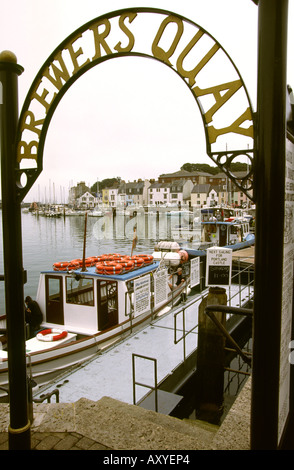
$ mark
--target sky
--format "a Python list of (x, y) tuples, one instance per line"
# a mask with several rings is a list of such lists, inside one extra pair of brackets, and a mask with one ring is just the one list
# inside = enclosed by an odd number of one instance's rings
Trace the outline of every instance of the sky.
[[(126, 181), (152, 178), (157, 179), (160, 174), (177, 172), (185, 162), (214, 164), (206, 153), (205, 137), (201, 115), (189, 89), (178, 75), (159, 62), (140, 57), (126, 57), (107, 61), (93, 68), (76, 81), (65, 94), (57, 107), (51, 120), (46, 138), (43, 159), (43, 170), (26, 197), (24, 201), (40, 200), (44, 202), (66, 202), (69, 187), (83, 181), (89, 186), (106, 178), (119, 177)], [(148, 2), (115, 0), (51, 0), (47, 3), (43, 0), (1, 0), (0, 35), (0, 50), (11, 50), (17, 57), (17, 62), (25, 68), (19, 79), (19, 113), (33, 80), (47, 58), (63, 40), (85, 23), (106, 13), (131, 7), (150, 7), (163, 9), (182, 15), (200, 26), (213, 36), (227, 52), (243, 77), (254, 111), (256, 109), (257, 63), (257, 33), (258, 7), (250, 0), (148, 0)], [(294, 38), (294, 0), (289, 0), (288, 57), (293, 56)], [(289, 60), (287, 81), (294, 88), (294, 63)], [(219, 68), (212, 73), (221, 73)]]

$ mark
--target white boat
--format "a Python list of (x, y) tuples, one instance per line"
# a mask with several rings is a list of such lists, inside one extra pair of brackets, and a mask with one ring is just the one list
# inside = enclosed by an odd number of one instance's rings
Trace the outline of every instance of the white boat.
[[(53, 269), (41, 272), (36, 299), (43, 314), (41, 329), (34, 337), (26, 341), (26, 352), (33, 380), (39, 385), (43, 385), (66, 369), (88, 359), (131, 333), (142, 327), (157, 315), (167, 313), (180, 299), (181, 294), (188, 289), (189, 276), (186, 277), (185, 283), (173, 291), (167, 286), (170, 269), (174, 270), (176, 267), (168, 268), (159, 261), (154, 260), (152, 255), (141, 254), (128, 257), (116, 254), (110, 254), (67, 262), (54, 263)], [(8, 382), (8, 370), (7, 351), (3, 348), (0, 352), (0, 387), (6, 387)], [(155, 295), (160, 288), (160, 296)], [(162, 295), (166, 288), (166, 296)]]
[(93, 217), (102, 217), (104, 214), (105, 213), (101, 210), (92, 210), (94, 211), (89, 211), (88, 214), (88, 216)]
[(173, 231), (174, 240), (178, 240), (182, 248), (191, 256), (201, 256), (206, 255), (206, 249), (215, 246), (230, 248), (234, 251), (250, 247), (255, 244), (255, 235), (250, 229), (250, 223), (245, 219), (240, 220), (236, 218), (230, 221), (225, 221), (211, 220), (207, 222), (199, 222), (190, 229), (180, 227)]
[(67, 216), (84, 216), (84, 212), (82, 211), (75, 210), (69, 209), (65, 212), (66, 217)]

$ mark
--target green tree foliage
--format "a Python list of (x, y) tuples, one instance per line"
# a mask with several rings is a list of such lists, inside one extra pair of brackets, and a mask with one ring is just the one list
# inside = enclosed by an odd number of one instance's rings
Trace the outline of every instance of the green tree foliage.
[[(216, 166), (210, 166), (209, 164), (203, 163), (185, 163), (181, 168), (181, 170), (186, 170), (184, 171), (192, 172), (196, 171), (208, 173), (214, 175), (220, 172), (221, 172), (220, 168)], [(247, 165), (246, 163), (236, 162), (232, 162), (231, 165), (231, 169), (233, 172), (246, 171), (247, 169)]]
[(97, 188), (99, 192), (106, 188), (107, 187), (111, 187), (116, 184), (119, 184), (120, 180), (120, 178), (118, 177), (112, 177), (114, 178), (109, 178), (105, 179), (100, 182), (99, 181), (94, 183), (91, 187), (90, 190), (92, 192), (97, 192)]

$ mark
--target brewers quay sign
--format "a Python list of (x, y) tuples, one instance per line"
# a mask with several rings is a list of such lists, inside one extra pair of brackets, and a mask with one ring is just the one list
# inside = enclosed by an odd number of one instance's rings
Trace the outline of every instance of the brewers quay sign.
[[(35, 78), (27, 96), (20, 116), (17, 137), (17, 161), (23, 165), (25, 159), (34, 159), (36, 168), (27, 172), (28, 182), (27, 191), (42, 169), (43, 152), (46, 135), (51, 118), (58, 104), (65, 93), (78, 78), (93, 67), (111, 58), (130, 56), (151, 58), (161, 62), (176, 72), (190, 90), (199, 107), (205, 130), (207, 153), (229, 177), (234, 178), (229, 169), (230, 163), (235, 157), (245, 156), (252, 162), (254, 150), (254, 133), (253, 114), (248, 94), (239, 72), (226, 52), (210, 34), (191, 21), (174, 13), (163, 10), (146, 8), (131, 8), (110, 13), (92, 20), (74, 32), (58, 46), (45, 62)], [(252, 198), (252, 174), (250, 170), (242, 182), (237, 184)]]

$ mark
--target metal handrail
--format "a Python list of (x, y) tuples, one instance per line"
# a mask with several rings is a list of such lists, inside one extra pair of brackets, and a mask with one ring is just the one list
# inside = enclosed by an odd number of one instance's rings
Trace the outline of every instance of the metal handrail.
[(54, 394), (56, 397), (56, 403), (59, 403), (59, 391), (58, 389), (54, 389), (54, 390), (45, 394), (40, 396), (40, 398), (34, 398), (33, 401), (35, 403), (43, 403), (46, 399), (48, 404), (49, 403), (51, 402), (51, 398)]
[[(183, 340), (184, 362), (186, 358), (186, 337), (198, 327), (198, 323), (188, 331), (185, 331), (185, 318), (184, 318), (186, 309), (191, 306), (195, 303), (199, 301), (199, 297), (187, 303), (184, 307), (180, 307), (174, 314), (174, 344), (176, 344)], [(231, 279), (238, 277), (239, 281), (239, 291), (235, 294), (231, 296), (230, 285), (229, 288), (229, 298), (228, 300), (230, 304), (233, 298), (238, 295), (240, 296), (243, 291), (253, 285), (253, 281), (248, 281), (248, 283), (243, 286), (240, 281), (240, 274), (248, 272), (248, 277), (250, 280), (250, 271), (252, 268), (253, 264), (252, 264), (237, 272)], [(251, 309), (247, 309), (240, 307), (234, 307), (230, 305), (220, 305), (218, 306), (213, 306), (214, 311), (216, 311), (216, 307), (223, 311), (227, 313), (234, 314), (245, 314), (249, 316), (254, 314)], [(176, 317), (181, 313), (183, 313), (183, 333), (181, 337), (177, 339), (176, 322)], [(200, 297), (201, 301), (206, 296), (207, 292), (207, 288), (205, 288), (203, 293)], [(232, 345), (233, 340), (230, 335), (229, 341), (230, 341)], [(238, 345), (235, 342), (234, 347), (236, 351), (236, 346), (240, 349)], [(241, 305), (241, 296), (239, 302)], [(211, 307), (205, 307), (209, 310)], [(249, 359), (246, 355), (246, 361)], [(227, 330), (224, 330), (228, 335)], [(242, 354), (244, 353), (240, 350)], [(250, 291), (249, 296), (250, 298)]]
[[(156, 393), (155, 394), (155, 411), (158, 412), (158, 394), (157, 373), (157, 359), (133, 353), (132, 356), (132, 367), (133, 377), (132, 375), (133, 381), (133, 404), (136, 405), (136, 385), (137, 385), (148, 388)], [(135, 377), (135, 359), (136, 357), (152, 361), (154, 362), (154, 386), (152, 386), (138, 382), (136, 382)]]
[(213, 312), (229, 313), (243, 315), (248, 317), (253, 318), (253, 309), (233, 307), (225, 305), (211, 305), (205, 307), (204, 311), (214, 323), (221, 332), (230, 343), (236, 351), (249, 366), (251, 366), (252, 359), (247, 353), (243, 351), (221, 323), (215, 316)]

